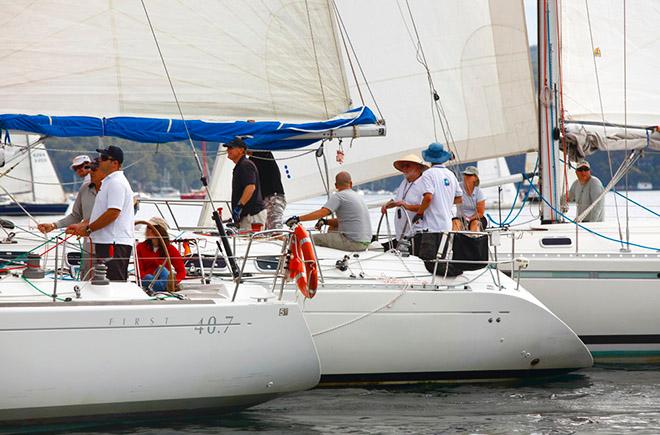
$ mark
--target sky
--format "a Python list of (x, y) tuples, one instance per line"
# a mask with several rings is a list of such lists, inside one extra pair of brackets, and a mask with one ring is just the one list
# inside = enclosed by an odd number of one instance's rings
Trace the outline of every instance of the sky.
[(536, 14), (537, 4), (537, 0), (524, 0), (524, 4), (529, 45), (536, 45), (537, 41), (537, 18)]

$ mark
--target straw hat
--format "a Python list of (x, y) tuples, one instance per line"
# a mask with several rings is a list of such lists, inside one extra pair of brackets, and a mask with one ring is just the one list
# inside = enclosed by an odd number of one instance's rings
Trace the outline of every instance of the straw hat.
[(148, 222), (150, 223), (159, 230), (159, 232), (163, 233), (167, 233), (169, 226), (166, 220), (161, 217), (152, 217)]
[(424, 169), (428, 168), (428, 165), (424, 163), (422, 159), (418, 155), (414, 154), (408, 154), (402, 158), (397, 160), (393, 162), (393, 165), (398, 171), (402, 172), (402, 169), (400, 167), (401, 163), (412, 163), (416, 164), (420, 166)]

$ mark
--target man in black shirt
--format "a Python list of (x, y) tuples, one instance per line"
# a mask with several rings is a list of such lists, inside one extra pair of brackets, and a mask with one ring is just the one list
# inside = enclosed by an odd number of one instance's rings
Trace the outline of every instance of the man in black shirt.
[(254, 226), (264, 225), (266, 221), (266, 212), (262, 198), (258, 171), (254, 163), (246, 158), (246, 153), (247, 145), (239, 137), (223, 145), (227, 150), (228, 158), (235, 163), (232, 180), (232, 215), (234, 222), (238, 223), (240, 229), (247, 230), (251, 230)]
[(258, 169), (260, 182), (261, 192), (267, 213), (266, 229), (277, 229), (282, 227), (283, 214), (286, 207), (286, 200), (281, 179), (281, 173), (272, 153), (268, 151), (254, 151), (248, 153), (250, 159)]

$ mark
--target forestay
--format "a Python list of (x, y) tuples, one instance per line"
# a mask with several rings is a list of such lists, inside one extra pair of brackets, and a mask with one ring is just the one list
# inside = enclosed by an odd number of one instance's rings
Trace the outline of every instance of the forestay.
[[(634, 126), (655, 126), (660, 124), (660, 85), (657, 79), (657, 72), (660, 68), (660, 60), (657, 55), (660, 50), (660, 10), (654, 1), (622, 2), (618, 0), (581, 1), (563, 0), (561, 4), (561, 64), (563, 84), (563, 102), (566, 120)], [(570, 143), (578, 146), (577, 157), (585, 156), (599, 149), (632, 149), (648, 146), (660, 149), (660, 134), (656, 131), (648, 131), (613, 127), (573, 125), (569, 124), (567, 137)], [(625, 7), (625, 28), (624, 23), (624, 3)]]
[[(409, 2), (433, 78), (447, 117), (459, 159), (463, 162), (517, 154), (537, 149), (536, 107), (522, 1), (448, 1), (425, 0)], [(351, 147), (346, 139), (343, 144), (345, 158), (342, 166), (336, 162), (337, 141), (325, 145), (332, 187), (334, 174), (341, 170), (350, 171), (356, 184), (396, 174), (391, 162), (408, 153), (418, 153), (432, 141), (446, 141), (439, 126), (434, 130), (431, 99), (425, 68), (418, 62), (412, 25), (405, 1), (341, 0), (336, 3), (370, 86), (387, 123), (387, 138), (359, 138)], [(291, 201), (326, 193), (312, 154), (301, 158), (280, 161), (287, 197)], [(354, 101), (361, 101), (356, 88), (351, 86), (351, 95)], [(290, 157), (288, 152), (277, 157)], [(360, 87), (364, 93), (365, 85), (362, 81)]]

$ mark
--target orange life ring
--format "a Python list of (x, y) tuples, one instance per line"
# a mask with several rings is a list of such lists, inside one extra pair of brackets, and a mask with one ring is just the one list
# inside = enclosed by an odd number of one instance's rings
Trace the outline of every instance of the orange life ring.
[(294, 230), (295, 237), (292, 239), (291, 248), (292, 255), (289, 265), (289, 277), (295, 280), (298, 287), (302, 294), (307, 298), (313, 298), (318, 287), (318, 271), (316, 258), (309, 233), (299, 223)]
[(288, 267), (289, 271), (289, 278), (294, 280), (302, 294), (307, 297), (307, 278), (305, 270), (305, 265), (302, 256), (295, 239), (293, 238), (290, 245), (291, 254)]

